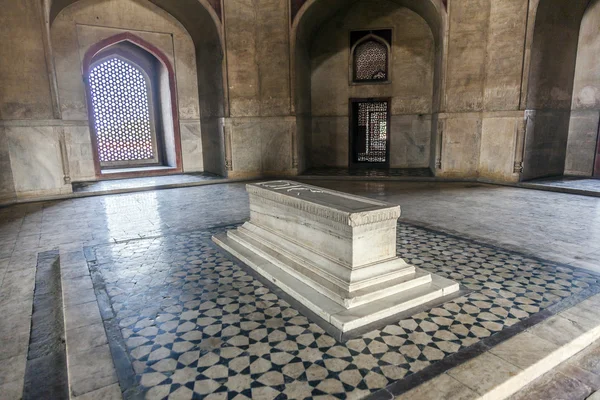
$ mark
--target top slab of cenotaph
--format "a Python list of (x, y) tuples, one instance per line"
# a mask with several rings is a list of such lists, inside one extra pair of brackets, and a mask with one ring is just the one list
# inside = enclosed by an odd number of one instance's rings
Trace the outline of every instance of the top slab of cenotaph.
[(396, 205), (291, 181), (273, 181), (247, 185), (250, 202), (250, 220), (236, 230), (214, 238), (215, 242), (250, 266), (335, 327), (344, 332), (366, 325), (457, 291), (458, 284), (409, 265), (396, 255), (396, 229), (401, 207)]

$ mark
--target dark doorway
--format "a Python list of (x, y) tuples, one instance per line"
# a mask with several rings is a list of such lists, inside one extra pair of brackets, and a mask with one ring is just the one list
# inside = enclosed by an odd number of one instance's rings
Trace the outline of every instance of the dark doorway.
[(350, 165), (354, 167), (372, 167), (389, 168), (389, 156), (390, 140), (389, 142), (390, 114), (389, 110), (390, 104), (389, 99), (351, 99), (350, 144)]

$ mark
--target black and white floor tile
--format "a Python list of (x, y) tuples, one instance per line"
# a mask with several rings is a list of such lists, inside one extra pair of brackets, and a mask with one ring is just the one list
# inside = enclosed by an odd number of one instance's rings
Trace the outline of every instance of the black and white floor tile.
[(344, 399), (361, 398), (402, 379), (538, 313), (556, 303), (600, 284), (597, 277), (586, 272), (411, 225), (398, 224), (398, 254), (411, 264), (459, 282), (471, 291), (466, 295), (343, 343), (337, 341), (219, 251), (210, 241), (211, 235), (235, 227), (229, 226), (201, 232), (147, 239), (96, 247), (93, 269), (100, 275), (109, 297), (139, 386), (148, 399)]

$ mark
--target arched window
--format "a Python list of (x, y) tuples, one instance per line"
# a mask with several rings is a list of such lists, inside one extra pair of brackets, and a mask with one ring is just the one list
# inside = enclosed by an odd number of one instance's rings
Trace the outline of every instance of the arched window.
[(370, 35), (355, 46), (353, 53), (353, 67), (354, 71), (353, 78), (354, 82), (369, 82), (388, 81), (388, 67), (389, 63), (388, 46), (380, 39), (372, 35)]
[(121, 167), (134, 164), (158, 164), (160, 159), (156, 130), (156, 116), (153, 108), (152, 89), (152, 83), (147, 73), (141, 68), (129, 60), (119, 56), (113, 55), (96, 62), (89, 73), (89, 83), (91, 95), (99, 161), (103, 167)]
[(88, 102), (88, 111), (96, 175), (98, 179), (122, 177), (142, 176), (181, 172), (183, 168), (181, 156), (181, 145), (174, 70), (168, 57), (153, 45), (130, 33), (126, 32), (105, 39), (90, 47), (84, 56), (83, 71)]

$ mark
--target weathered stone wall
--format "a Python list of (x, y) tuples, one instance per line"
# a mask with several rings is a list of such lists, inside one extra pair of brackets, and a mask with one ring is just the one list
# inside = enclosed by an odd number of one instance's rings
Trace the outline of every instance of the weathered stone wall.
[(3, 39), (0, 43), (0, 55), (2, 62), (0, 62), (0, 119), (5, 120), (30, 119), (49, 119), (53, 118), (49, 84), (45, 66), (45, 59), (42, 38), (41, 9), (40, 2), (35, 0), (14, 1), (10, 0), (1, 0), (0, 5), (2, 9), (0, 16), (0, 32)]
[[(390, 167), (427, 167), (429, 163), (435, 46), (432, 32), (426, 21), (414, 12), (387, 0), (370, 0), (356, 3), (325, 23), (313, 39), (311, 49), (311, 99), (312, 131), (311, 144), (308, 151), (311, 166), (347, 166), (349, 161), (349, 98), (391, 98), (390, 157)], [(351, 58), (349, 44), (350, 30), (391, 28), (393, 33), (389, 77), (391, 82), (383, 84), (351, 84)]]
[(295, 169), (293, 165), (293, 143), (296, 127), (295, 118), (291, 117), (290, 73), (289, 20), (288, 2), (279, 0), (229, 0), (224, 3), (225, 27), (227, 42), (228, 83), (230, 112), (230, 118), (225, 121), (226, 142), (230, 143), (228, 152), (231, 156), (229, 177), (263, 174), (290, 173)]
[(570, 120), (565, 165), (565, 174), (589, 176), (593, 174), (593, 167), (596, 153), (599, 127), (600, 103), (600, 1), (596, 0), (589, 5), (582, 21), (579, 37)]
[[(296, 174), (311, 166), (348, 166), (349, 98), (392, 97), (391, 167), (429, 167), (440, 177), (481, 178), (508, 181), (565, 173), (587, 175), (591, 173), (600, 109), (600, 70), (594, 57), (600, 50), (600, 7), (595, 0), (584, 17), (588, 0), (451, 0), (446, 9), (440, 0), (309, 0), (290, 22), (290, 0), (225, 0), (219, 14), (207, 10), (207, 0), (53, 0), (48, 20), (54, 23), (49, 37), (42, 0), (0, 0), (0, 31), (7, 40), (0, 41), (0, 200), (68, 193), (71, 189), (66, 178), (89, 179), (94, 175), (84, 89), (81, 79), (81, 56), (94, 41), (129, 29), (163, 50), (175, 64), (185, 171), (207, 170), (235, 177), (269, 174)], [(349, 80), (349, 30), (394, 28), (391, 85), (350, 85)]]
[(449, 177), (478, 177), (506, 181), (516, 181), (520, 176), (514, 172), (514, 164), (519, 161), (516, 145), (522, 125), (523, 113), (519, 111), (527, 8), (527, 0), (454, 0), (449, 3), (449, 17), (447, 41), (447, 68), (445, 90), (442, 109), (444, 113), (440, 114), (438, 130), (440, 134), (438, 150), (438, 169), (435, 175)]
[(541, 0), (530, 23), (534, 25), (530, 54), (530, 66), (527, 91), (527, 125), (522, 180), (547, 176), (562, 175), (565, 169), (566, 152), (569, 129), (570, 112), (573, 94), (573, 78), (575, 71), (578, 38), (582, 19), (588, 0)]
[(60, 150), (58, 144), (59, 130), (47, 123), (54, 117), (49, 77), (46, 69), (43, 36), (42, 11), (41, 2), (36, 0), (26, 0), (20, 1), (0, 0), (0, 33), (3, 39), (0, 43), (0, 200), (10, 200), (22, 195), (37, 196), (44, 193), (56, 194), (70, 191), (70, 187), (63, 184)]

